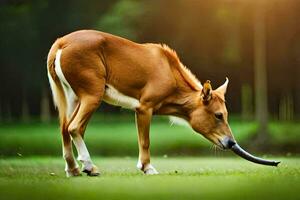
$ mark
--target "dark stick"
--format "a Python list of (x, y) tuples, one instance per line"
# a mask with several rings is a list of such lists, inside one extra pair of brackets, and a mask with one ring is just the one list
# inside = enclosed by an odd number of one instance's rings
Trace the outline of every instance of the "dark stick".
[(249, 161), (259, 164), (272, 166), (276, 166), (281, 162), (276, 161), (272, 161), (263, 159), (252, 155), (244, 150), (236, 143), (231, 147), (231, 149), (232, 151), (243, 158)]

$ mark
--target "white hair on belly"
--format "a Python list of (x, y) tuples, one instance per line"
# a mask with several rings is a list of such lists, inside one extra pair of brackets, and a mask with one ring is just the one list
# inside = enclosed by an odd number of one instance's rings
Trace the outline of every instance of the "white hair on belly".
[(184, 119), (182, 118), (173, 116), (169, 116), (170, 124), (172, 125), (174, 124), (182, 126), (190, 127), (189, 123)]
[(132, 97), (124, 95), (111, 85), (110, 84), (106, 84), (106, 88), (103, 100), (108, 103), (116, 106), (120, 106), (124, 108), (130, 109), (134, 109), (140, 106), (140, 102), (136, 99)]

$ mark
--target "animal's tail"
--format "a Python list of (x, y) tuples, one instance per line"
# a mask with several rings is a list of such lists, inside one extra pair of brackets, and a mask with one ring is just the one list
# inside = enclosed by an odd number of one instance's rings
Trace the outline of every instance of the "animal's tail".
[(60, 58), (59, 57), (61, 56), (57, 56), (58, 54), (59, 47), (56, 41), (52, 46), (49, 52), (47, 60), (47, 67), (48, 77), (50, 85), (52, 92), (53, 99), (55, 107), (58, 109), (61, 130), (63, 134), (67, 134), (67, 102), (66, 98), (61, 81), (60, 80), (56, 73), (55, 68), (55, 60)]

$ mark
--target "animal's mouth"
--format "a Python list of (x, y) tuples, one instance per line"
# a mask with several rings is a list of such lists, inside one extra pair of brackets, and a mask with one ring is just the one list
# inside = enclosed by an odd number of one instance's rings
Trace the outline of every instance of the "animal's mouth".
[(215, 146), (221, 150), (225, 150), (229, 149), (226, 144), (226, 143), (223, 138), (219, 136), (221, 135), (219, 135), (215, 133), (216, 134), (211, 134), (210, 136), (206, 136), (204, 135), (208, 140), (212, 142)]
[(218, 143), (216, 144), (218, 148), (220, 148), (222, 150), (226, 150), (227, 149), (221, 141), (220, 139), (217, 139)]

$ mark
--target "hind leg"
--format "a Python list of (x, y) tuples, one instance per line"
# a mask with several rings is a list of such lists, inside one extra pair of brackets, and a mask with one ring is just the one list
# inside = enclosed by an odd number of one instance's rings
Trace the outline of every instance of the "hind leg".
[(93, 112), (98, 108), (100, 101), (101, 100), (97, 97), (86, 97), (80, 100), (80, 104), (78, 112), (71, 123), (68, 128), (68, 130), (72, 137), (73, 141), (78, 153), (78, 159), (82, 164), (82, 171), (87, 173), (88, 175), (95, 176), (99, 175), (99, 172), (97, 168), (93, 163), (91, 159), (90, 155), (83, 139), (84, 133), (88, 122)]
[(74, 157), (72, 149), (71, 137), (70, 137), (69, 133), (66, 132), (62, 134), (63, 144), (63, 158), (64, 158), (66, 163), (65, 170), (67, 177), (74, 176), (79, 176), (80, 174), (79, 166), (78, 165)]
[[(80, 170), (77, 162), (74, 157), (72, 145), (72, 139), (67, 129), (67, 123), (65, 122), (62, 129), (63, 151), (63, 156), (66, 162), (65, 170), (67, 177), (75, 176), (79, 176), (80, 174)], [(69, 104), (68, 109), (67, 121), (70, 121), (72, 116), (71, 115), (73, 112), (76, 113), (75, 107), (76, 109), (76, 104), (77, 100), (74, 98), (69, 98), (68, 100)]]
[[(85, 143), (83, 139), (84, 137), (84, 133), (89, 120), (94, 111), (97, 109), (102, 99), (104, 91), (105, 85), (104, 87), (104, 82), (103, 80), (101, 86), (102, 84), (101, 90), (94, 94), (95, 95), (90, 95), (86, 94), (81, 96), (79, 102), (79, 108), (72, 121), (68, 126), (68, 130), (72, 137), (73, 141), (78, 153), (78, 159), (82, 164), (82, 171), (86, 173), (91, 176), (95, 176), (99, 175), (99, 172), (97, 168), (93, 163)], [(98, 81), (97, 84), (101, 84)]]
[(78, 153), (78, 160), (82, 163), (83, 171), (88, 172), (89, 175), (98, 175), (99, 173), (97, 169), (93, 164), (83, 138), (86, 127), (92, 114), (98, 107), (102, 99), (105, 88), (106, 69), (99, 57), (102, 52), (96, 52), (93, 45), (89, 46), (85, 45), (79, 50), (76, 42), (74, 46), (71, 44), (63, 49), (61, 60), (61, 67), (65, 80), (71, 87), (78, 100), (77, 106), (70, 119), (67, 127), (67, 131), (71, 136)]

